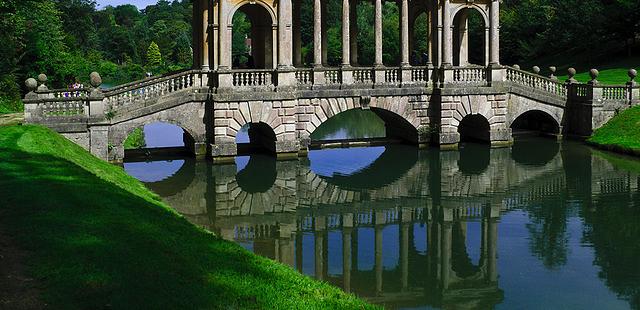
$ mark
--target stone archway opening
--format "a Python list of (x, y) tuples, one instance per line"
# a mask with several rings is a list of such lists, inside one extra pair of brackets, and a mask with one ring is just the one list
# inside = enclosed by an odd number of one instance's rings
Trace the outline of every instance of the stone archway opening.
[(457, 13), (453, 20), (453, 45), (454, 49), (453, 58), (453, 66), (465, 66), (474, 65), (487, 66), (489, 53), (488, 32), (488, 27), (482, 14), (477, 10), (473, 8), (464, 8)]
[(511, 126), (514, 137), (529, 136), (547, 136), (556, 137), (561, 134), (559, 124), (552, 116), (545, 112), (537, 110), (533, 110), (524, 113), (516, 118), (513, 122)]
[(276, 134), (270, 126), (264, 123), (260, 122), (258, 123), (248, 123), (241, 128), (236, 137), (236, 142), (238, 146), (238, 154), (257, 154), (276, 155)]
[(262, 5), (250, 2), (241, 6), (233, 15), (232, 47), (232, 65), (233, 69), (273, 69), (275, 62), (275, 53), (276, 51), (274, 37), (274, 22), (268, 11)]
[(458, 132), (460, 135), (460, 142), (472, 142), (486, 144), (490, 144), (490, 125), (487, 119), (483, 116), (479, 114), (471, 114), (473, 115), (468, 115), (461, 120), (458, 128)]
[(409, 28), (410, 36), (409, 45), (410, 43), (410, 64), (413, 66), (425, 66), (432, 61), (429, 54), (430, 42), (430, 20), (427, 11), (422, 11), (415, 16)]
[(183, 157), (191, 155), (190, 147), (194, 145), (195, 140), (189, 132), (181, 127), (167, 122), (153, 122), (134, 129), (128, 133), (123, 143), (125, 161), (169, 160), (173, 158)]

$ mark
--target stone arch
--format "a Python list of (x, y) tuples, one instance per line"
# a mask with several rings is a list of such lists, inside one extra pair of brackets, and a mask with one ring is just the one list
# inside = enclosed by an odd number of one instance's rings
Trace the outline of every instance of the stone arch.
[(280, 117), (277, 109), (273, 108), (271, 104), (261, 101), (255, 101), (253, 102), (240, 102), (237, 109), (233, 111), (233, 115), (229, 120), (229, 124), (227, 127), (226, 136), (232, 140), (235, 141), (239, 130), (246, 125), (263, 123), (271, 128), (276, 136), (276, 141), (281, 141), (285, 132), (285, 125)]
[[(183, 105), (175, 109), (167, 110), (156, 113), (135, 118), (124, 121), (111, 125), (109, 129), (108, 142), (110, 147), (109, 156), (111, 160), (119, 161), (124, 159), (124, 149), (123, 144), (126, 139), (136, 128), (140, 128), (148, 124), (160, 122), (174, 125), (181, 128), (188, 136), (193, 143), (203, 143), (206, 139), (206, 132), (204, 123), (201, 118), (193, 117), (199, 110), (190, 105)], [(194, 148), (196, 145), (184, 145), (188, 148)]]
[(458, 132), (460, 135), (460, 140), (463, 142), (475, 141), (478, 142), (484, 142), (491, 143), (491, 127), (488, 119), (486, 119), (483, 115), (479, 114), (468, 114), (461, 120), (457, 128)]
[[(227, 17), (227, 23), (233, 37), (233, 18), (240, 10), (251, 20), (251, 47), (252, 65), (251, 69), (274, 69), (276, 64), (277, 44), (277, 36), (275, 32), (278, 26), (277, 22), (278, 18), (275, 9), (265, 1), (259, 0), (244, 0), (235, 4), (230, 11)], [(232, 50), (228, 54), (232, 55), (232, 66), (236, 66), (233, 60)], [(228, 49), (232, 49), (233, 44), (229, 44)]]
[[(409, 13), (409, 39), (410, 61), (410, 65), (425, 65), (425, 61), (420, 53), (416, 53), (418, 43), (421, 43), (417, 39), (426, 41), (426, 52), (429, 57), (426, 61), (428, 62), (433, 61), (430, 54), (432, 42), (430, 37), (433, 35), (431, 27), (432, 22), (432, 18), (427, 4), (419, 3), (413, 1), (408, 5), (410, 6)], [(416, 35), (416, 26), (419, 19), (424, 13), (426, 20), (426, 36)]]
[(479, 114), (485, 118), (489, 122), (489, 126), (492, 128), (499, 126), (504, 126), (504, 115), (496, 115), (496, 109), (492, 108), (492, 104), (485, 95), (468, 95), (464, 96), (459, 96), (453, 100), (457, 103), (453, 112), (453, 119), (450, 124), (457, 130), (459, 125), (463, 118), (469, 115)]
[(482, 65), (488, 65), (489, 59), (489, 43), (488, 32), (490, 25), (490, 21), (486, 9), (477, 4), (473, 3), (459, 6), (454, 9), (451, 16), (452, 25), (451, 25), (453, 37), (453, 63), (457, 66), (464, 66), (470, 64), (470, 58), (471, 50), (469, 40), (471, 36), (469, 29), (469, 15), (474, 12), (478, 12), (482, 19), (484, 25), (482, 35), (483, 38), (482, 43)]
[(389, 125), (398, 125), (395, 133), (408, 142), (418, 142), (418, 131), (421, 126), (421, 120), (416, 111), (412, 109), (407, 97), (374, 97), (365, 99), (357, 97), (349, 98), (318, 98), (310, 100), (311, 106), (313, 110), (313, 114), (307, 116), (303, 115), (303, 123), (299, 122), (302, 131), (299, 135), (303, 138), (308, 138), (319, 126), (330, 118), (342, 112), (353, 109), (359, 108), (370, 109), (376, 113), (385, 123), (387, 127), (387, 136), (389, 136)]
[[(518, 121), (527, 116), (533, 114), (531, 113), (536, 113), (547, 118), (547, 120), (552, 121), (555, 127), (554, 132), (549, 133), (559, 134), (561, 133), (562, 127), (561, 115), (559, 115), (553, 111), (551, 107), (542, 104), (533, 109), (525, 109), (519, 110), (512, 114), (509, 122), (507, 125), (511, 128), (516, 125)], [(540, 131), (545, 131), (544, 129)]]

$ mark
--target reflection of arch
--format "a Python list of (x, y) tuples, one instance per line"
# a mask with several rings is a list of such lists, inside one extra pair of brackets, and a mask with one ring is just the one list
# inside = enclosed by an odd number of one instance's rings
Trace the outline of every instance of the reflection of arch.
[(394, 182), (406, 174), (416, 163), (418, 159), (418, 150), (413, 147), (398, 145), (390, 145), (385, 147), (385, 150), (378, 158), (365, 168), (351, 175), (335, 175), (331, 177), (322, 177), (327, 183), (335, 185), (342, 189), (357, 190), (367, 190), (381, 188)]
[(189, 158), (183, 158), (184, 162), (183, 164), (177, 172), (167, 178), (163, 179), (162, 181), (145, 183), (146, 186), (155, 193), (162, 197), (168, 197), (173, 196), (187, 189), (192, 183), (195, 176), (196, 160)]
[(483, 115), (479, 114), (469, 114), (463, 118), (460, 122), (458, 126), (458, 131), (460, 135), (460, 141), (465, 142), (475, 142), (490, 143), (490, 123)]
[[(272, 7), (263, 1), (245, 0), (235, 5), (228, 16), (227, 23), (232, 30), (233, 24), (233, 17), (239, 11), (245, 14), (251, 22), (251, 52), (253, 59), (253, 68), (274, 68), (276, 53), (276, 36), (274, 36), (274, 32), (277, 27), (277, 16)], [(232, 45), (226, 48), (232, 49)]]
[(257, 193), (264, 193), (271, 189), (275, 182), (277, 175), (275, 158), (262, 155), (252, 155), (244, 169), (240, 170), (236, 175), (236, 181), (241, 189), (245, 192), (252, 194)]
[[(538, 166), (544, 166), (553, 160), (560, 151), (560, 145), (557, 141), (553, 141), (549, 139), (543, 141), (535, 142), (531, 141), (516, 139), (511, 149), (511, 156), (515, 162), (525, 165)], [(535, 154), (535, 156), (531, 155)]]
[[(454, 49), (453, 58), (453, 64), (456, 66), (465, 66), (470, 64), (470, 54), (477, 51), (473, 48), (470, 45), (469, 17), (477, 12), (481, 18), (484, 26), (481, 31), (482, 40), (480, 44), (484, 47), (480, 51), (483, 56), (476, 60), (476, 65), (488, 65), (488, 54), (489, 46), (488, 35), (489, 19), (485, 11), (485, 10), (474, 4), (463, 6), (460, 7), (452, 13), (453, 29), (453, 45)], [(473, 35), (479, 35), (474, 33)]]
[(536, 131), (541, 133), (556, 134), (560, 134), (560, 122), (552, 115), (545, 111), (539, 110), (530, 110), (522, 113), (516, 116), (511, 124), (511, 128), (515, 130), (527, 130)]
[(451, 269), (455, 272), (457, 277), (466, 278), (476, 275), (481, 271), (480, 266), (484, 263), (481, 259), (478, 266), (474, 265), (470, 256), (467, 250), (466, 241), (467, 230), (466, 226), (467, 222), (454, 222), (452, 232), (452, 240)]
[(459, 151), (459, 155), (458, 166), (460, 170), (463, 174), (473, 175), (477, 175), (482, 173), (488, 169), (490, 163), (491, 153), (491, 149), (489, 146), (472, 143), (468, 143), (461, 147)]

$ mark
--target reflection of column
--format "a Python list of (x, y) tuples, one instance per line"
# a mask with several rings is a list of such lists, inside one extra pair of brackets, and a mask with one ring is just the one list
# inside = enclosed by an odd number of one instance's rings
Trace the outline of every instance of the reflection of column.
[(452, 39), (452, 25), (450, 11), (450, 5), (449, 0), (444, 0), (443, 5), (442, 20), (443, 18), (443, 34), (442, 38), (443, 50), (443, 58), (442, 63), (444, 66), (448, 66), (452, 65), (452, 48), (453, 44)]
[(317, 279), (322, 280), (324, 277), (324, 261), (325, 263), (324, 255), (325, 251), (324, 247), (325, 239), (324, 237), (326, 225), (325, 218), (323, 217), (317, 217), (313, 220), (315, 220), (314, 234), (315, 238), (314, 243), (315, 251), (315, 275)]
[(301, 0), (294, 0), (293, 7), (293, 58), (295, 67), (302, 67), (303, 64), (302, 59), (302, 53), (301, 30), (301, 13), (300, 8), (301, 4)]
[(350, 64), (350, 46), (351, 48), (350, 33), (351, 29), (350, 28), (350, 0), (343, 0), (342, 3), (343, 7), (342, 14), (342, 66), (347, 68)]
[(498, 277), (497, 266), (497, 218), (492, 218), (488, 220), (488, 235), (489, 239), (488, 246), (488, 270), (489, 280), (493, 282), (497, 282)]
[(383, 248), (382, 237), (382, 233), (383, 225), (376, 223), (374, 227), (375, 235), (374, 247), (375, 263), (375, 270), (376, 294), (382, 294), (383, 282), (383, 269), (382, 254)]
[(402, 290), (406, 290), (408, 287), (408, 260), (409, 238), (409, 231), (410, 223), (402, 222), (401, 225), (400, 237), (401, 241), (400, 247), (401, 253), (400, 252), (401, 268), (401, 280)]
[(351, 281), (352, 259), (351, 245), (352, 243), (352, 227), (343, 227), (343, 272), (343, 290), (348, 293), (351, 291)]
[(401, 28), (401, 66), (405, 66), (409, 65), (409, 17), (408, 0), (401, 0), (401, 22), (400, 20)]
[(321, 0), (315, 0), (314, 3), (314, 67), (321, 67), (322, 65), (322, 21), (322, 17)]
[(296, 264), (297, 270), (301, 273), (303, 273), (303, 240), (302, 236), (303, 236), (302, 232), (300, 230), (295, 234), (295, 238)]
[(375, 57), (374, 66), (382, 66), (383, 64), (382, 53), (383, 55), (382, 30), (382, 4), (381, 0), (375, 0), (375, 30), (374, 28), (375, 34)]
[(441, 225), (443, 230), (441, 247), (442, 267), (441, 274), (442, 272), (442, 288), (446, 290), (448, 287), (450, 279), (451, 261), (451, 253), (452, 231), (452, 222), (445, 222)]

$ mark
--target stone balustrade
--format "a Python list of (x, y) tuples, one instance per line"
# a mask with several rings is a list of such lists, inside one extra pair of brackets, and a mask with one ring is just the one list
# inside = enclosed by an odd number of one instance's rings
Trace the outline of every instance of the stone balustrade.
[(353, 77), (354, 83), (359, 84), (373, 84), (374, 80), (374, 73), (373, 68), (369, 67), (360, 67), (353, 70)]
[(529, 88), (546, 92), (553, 95), (559, 96), (563, 98), (567, 97), (567, 85), (558, 81), (558, 80), (549, 78), (512, 67), (507, 67), (506, 72), (506, 81)]
[(453, 67), (453, 84), (475, 85), (484, 86), (487, 84), (487, 69), (483, 67)]
[(270, 86), (274, 85), (274, 75), (272, 70), (260, 70), (253, 69), (249, 70), (232, 70), (233, 86), (236, 87), (251, 87)]

